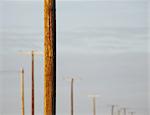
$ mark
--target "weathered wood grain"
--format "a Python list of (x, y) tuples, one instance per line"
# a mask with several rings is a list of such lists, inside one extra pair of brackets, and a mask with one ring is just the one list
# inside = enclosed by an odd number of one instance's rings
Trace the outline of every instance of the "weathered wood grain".
[(55, 86), (56, 82), (55, 73), (55, 50), (56, 30), (55, 25), (56, 27), (55, 21), (55, 0), (44, 0), (44, 115), (55, 115)]

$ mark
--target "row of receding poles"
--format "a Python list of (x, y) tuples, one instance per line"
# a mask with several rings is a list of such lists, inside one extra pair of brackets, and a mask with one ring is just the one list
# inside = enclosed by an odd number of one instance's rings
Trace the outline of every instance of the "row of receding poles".
[[(21, 52), (21, 54), (31, 55), (32, 59), (31, 64), (32, 68), (31, 75), (32, 73), (32, 77), (31, 80), (32, 78), (31, 84), (32, 88), (31, 86), (31, 115), (34, 115), (34, 59), (35, 55), (39, 55), (43, 53), (42, 52), (38, 52), (32, 51), (30, 52)], [(21, 111), (22, 115), (26, 114), (25, 113), (24, 104), (24, 70), (22, 67), (19, 72), (21, 77), (21, 85), (20, 83), (21, 89), (21, 97), (22, 113)], [(70, 105), (71, 108), (70, 113), (71, 111), (71, 115), (74, 115), (74, 84), (75, 78), (67, 78), (67, 80), (69, 80), (71, 82), (70, 87), (71, 91), (70, 89), (71, 94), (70, 100), (71, 104), (70, 102), (71, 107)], [(96, 98), (100, 96), (98, 95), (90, 95), (88, 96), (92, 99), (93, 115), (96, 115)], [(127, 115), (127, 108), (123, 108), (119, 109), (117, 114), (120, 115), (121, 115), (121, 110), (123, 110), (123, 115)], [(114, 115), (114, 110), (117, 105), (111, 105), (111, 115)], [(11, 73), (12, 71), (1, 71), (2, 72)], [(130, 112), (130, 115), (134, 115), (136, 113), (134, 112)], [(14, 72), (15, 72), (17, 71), (13, 71)]]
[[(34, 59), (35, 55), (41, 55), (42, 53), (43, 52), (32, 51), (34, 50), (27, 52), (20, 52), (21, 54), (30, 55), (31, 55), (32, 60), (31, 58), (32, 61), (31, 62), (31, 115), (34, 115)], [(24, 82), (21, 83), (24, 84)], [(21, 110), (24, 111), (24, 109)], [(21, 112), (23, 113), (25, 112)], [(23, 115), (25, 114), (21, 114)], [(24, 92), (23, 93), (24, 95)], [(23, 103), (24, 103), (24, 102), (23, 101)], [(24, 108), (24, 107), (23, 106), (23, 108)]]
[[(117, 112), (118, 115), (121, 115), (121, 112), (123, 112), (123, 115), (127, 115), (127, 109), (128, 108), (123, 107), (125, 108), (119, 108)], [(130, 115), (134, 115), (136, 113), (134, 112), (128, 112)]]
[[(21, 52), (21, 54), (31, 55), (32, 57), (32, 59), (31, 64), (32, 68), (31, 75), (32, 73), (31, 91), (31, 115), (34, 115), (34, 58), (35, 54), (38, 55), (42, 54), (42, 52), (38, 52), (32, 51), (30, 52)], [(24, 104), (24, 70), (22, 67), (19, 72), (21, 77), (21, 97), (22, 113), (21, 111), (22, 115), (26, 114), (25, 113)], [(70, 88), (71, 86), (70, 90), (71, 88), (70, 92), (71, 92), (70, 102), (71, 108), (70, 112), (71, 110), (71, 115), (74, 115), (74, 84), (75, 78), (67, 78), (67, 81), (68, 79), (71, 83)], [(92, 100), (93, 111), (93, 115), (96, 115), (96, 98), (100, 96), (98, 95), (89, 95), (89, 96)], [(121, 115), (121, 110), (123, 110), (123, 115), (127, 115), (127, 108), (123, 108), (119, 109), (117, 114), (120, 115)], [(114, 115), (114, 110), (117, 105), (111, 105), (111, 115)], [(134, 115), (135, 112), (130, 112), (130, 115)], [(3, 72), (12, 72), (10, 71), (0, 71)], [(14, 70), (13, 72), (15, 72)]]
[[(74, 115), (74, 84), (75, 78), (73, 78), (69, 77), (71, 78), (66, 78), (66, 80), (70, 81), (70, 111), (71, 115)], [(96, 98), (100, 96), (98, 95), (89, 95), (90, 98), (92, 98), (93, 108), (93, 115), (96, 115)]]
[[(75, 78), (73, 78), (69, 77), (71, 78), (67, 78), (65, 79), (70, 81), (70, 112), (71, 114), (69, 115), (74, 115), (74, 82)], [(100, 95), (89, 95), (89, 96), (92, 100), (92, 105), (93, 115), (96, 115), (96, 98), (100, 97), (98, 96)], [(127, 108), (122, 108), (118, 110), (117, 114), (120, 115), (121, 115), (121, 110), (123, 110), (123, 115), (127, 115)], [(111, 105), (111, 115), (115, 115), (114, 112), (114, 110), (117, 105)], [(130, 112), (130, 115), (134, 115), (136, 113), (134, 112)]]
[[(55, 9), (55, 0), (44, 0), (44, 115), (52, 115), (55, 111), (53, 109), (55, 105), (53, 102), (53, 101), (55, 98), (54, 96), (53, 98), (55, 91), (54, 92), (55, 88), (54, 84), (53, 86), (51, 85), (56, 83), (52, 83), (56, 80), (54, 80), (55, 76), (53, 72), (54, 69), (55, 71), (55, 66), (53, 66), (54, 62), (53, 61), (53, 57), (55, 57), (55, 48), (54, 46), (55, 42), (54, 42), (56, 38), (55, 33), (56, 35), (56, 23), (55, 16), (56, 18)], [(32, 57), (32, 71), (31, 96), (31, 115), (34, 115), (34, 55), (37, 54), (41, 54), (41, 53), (33, 51), (29, 52), (21, 52), (24, 54), (31, 55)], [(22, 115), (24, 115), (24, 79), (24, 69), (21, 69), (21, 91), (22, 109)]]
[[(121, 111), (123, 111), (123, 115), (127, 115), (127, 107), (126, 109), (125, 107), (123, 108), (118, 109), (117, 114), (117, 115), (121, 115)], [(115, 107), (119, 106), (117, 105), (111, 105), (111, 115), (115, 115), (114, 112)], [(130, 115), (134, 115), (136, 113), (134, 112), (128, 112)]]
[[(31, 69), (32, 67), (31, 72), (31, 115), (34, 115), (34, 57), (35, 55), (39, 55), (43, 53), (41, 52), (33, 51), (33, 50), (29, 52), (19, 52), (19, 53), (27, 55), (31, 55), (32, 61), (31, 62), (31, 67), (32, 65)], [(24, 70), (22, 67), (19, 72), (21, 77), (21, 85), (20, 83), (21, 89), (21, 102), (22, 108), (21, 106), (22, 110), (21, 112), (22, 114), (23, 115), (25, 114), (24, 103)], [(15, 73), (19, 71), (0, 71), (0, 72), (5, 73), (11, 73), (14, 72), (12, 73), (16, 72)]]

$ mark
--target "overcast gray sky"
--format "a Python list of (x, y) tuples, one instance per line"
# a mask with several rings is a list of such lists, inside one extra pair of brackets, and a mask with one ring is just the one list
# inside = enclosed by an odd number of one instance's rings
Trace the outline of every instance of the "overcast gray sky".
[[(68, 76), (80, 77), (82, 79), (75, 82), (75, 111), (76, 115), (92, 115), (91, 102), (87, 95), (90, 94), (97, 94), (101, 95), (97, 100), (97, 111), (98, 115), (110, 115), (110, 109), (109, 104), (118, 104), (122, 107), (128, 107), (130, 111), (136, 111), (138, 115), (149, 115), (148, 110), (148, 99), (149, 87), (148, 80), (149, 76), (148, 71), (149, 71), (148, 64), (149, 59), (148, 54), (148, 44), (149, 40), (148, 35), (148, 1), (144, 0), (106, 0), (108, 1), (100, 0), (95, 1), (75, 0), (68, 1), (67, 0), (57, 1), (57, 53), (57, 115), (65, 115), (69, 114), (69, 83), (62, 78)], [(30, 115), (30, 100), (31, 93), (30, 89), (31, 83), (30, 65), (31, 57), (19, 55), (16, 53), (21, 50), (25, 50), (25, 51), (33, 49), (43, 51), (43, 2), (40, 0), (16, 1), (18, 0), (2, 0), (0, 3), (0, 54), (1, 58), (0, 65), (0, 70), (18, 70), (22, 65), (25, 69), (25, 111), (27, 115)], [(19, 83), (19, 75), (14, 73), (8, 73), (6, 74), (2, 73), (0, 79), (0, 115), (19, 115), (21, 111), (21, 104), (19, 94), (20, 94)], [(35, 109), (36, 115), (43, 115), (43, 60), (42, 56), (36, 56), (35, 75), (35, 103), (36, 101)]]

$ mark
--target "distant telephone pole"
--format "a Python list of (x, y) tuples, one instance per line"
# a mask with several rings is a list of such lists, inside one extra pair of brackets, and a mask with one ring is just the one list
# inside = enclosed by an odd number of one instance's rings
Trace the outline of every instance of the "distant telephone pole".
[(73, 88), (74, 84), (74, 80), (75, 79), (71, 78), (71, 115), (74, 115), (74, 90), (73, 92), (74, 86)]
[(21, 98), (22, 102), (21, 100), (22, 110), (22, 115), (25, 115), (24, 102), (24, 69), (22, 67), (20, 71), (21, 81)]
[(100, 96), (98, 95), (89, 95), (90, 98), (92, 98), (93, 112), (93, 115), (96, 115), (96, 98)]
[(114, 115), (114, 111), (115, 105), (112, 105), (111, 111), (111, 115)]
[(32, 50), (30, 51), (22, 51), (18, 53), (25, 55), (30, 55), (31, 57), (31, 115), (34, 115), (35, 111), (34, 110), (35, 106), (34, 108), (34, 59), (35, 55), (41, 55), (44, 53), (37, 51)]
[[(67, 80), (70, 82), (70, 115), (74, 115), (74, 82), (76, 79), (76, 78), (70, 77), (64, 79)], [(77, 79), (78, 79), (79, 78), (77, 78)]]
[(115, 107), (117, 107), (117, 105), (111, 105), (111, 115), (114, 115)]
[(0, 70), (0, 74), (15, 74), (19, 72), (21, 79), (20, 83), (21, 93), (20, 92), (21, 98), (21, 115), (25, 115), (25, 108), (24, 104), (25, 106), (24, 101), (24, 70), (22, 67), (19, 71), (13, 70)]
[(121, 113), (120, 109), (119, 109), (117, 114), (120, 115), (121, 115)]
[(56, 100), (56, 45), (55, 47), (56, 41), (56, 21), (55, 4), (55, 0), (44, 0), (44, 115), (54, 115), (56, 114), (55, 110)]
[(32, 109), (32, 114), (30, 115), (34, 115), (34, 51), (31, 51), (32, 61), (32, 82), (31, 80), (32, 84), (32, 89), (31, 94), (32, 92), (31, 96), (32, 95), (31, 101), (32, 105), (31, 103)]
[(130, 112), (130, 115), (135, 115), (135, 112)]
[(123, 112), (124, 115), (128, 114), (127, 113), (127, 108), (122, 108)]

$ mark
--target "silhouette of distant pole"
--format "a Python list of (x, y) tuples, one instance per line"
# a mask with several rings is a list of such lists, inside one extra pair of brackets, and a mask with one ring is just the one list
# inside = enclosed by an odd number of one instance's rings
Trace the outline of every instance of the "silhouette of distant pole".
[(111, 108), (111, 115), (114, 115), (115, 106), (116, 107), (119, 105), (109, 105)]
[(125, 108), (123, 108), (123, 114), (126, 115), (127, 111), (127, 109)]
[(134, 112), (130, 112), (130, 115), (134, 115), (136, 113)]
[(121, 111), (119, 109), (118, 111), (118, 115), (121, 115)]
[(112, 105), (111, 110), (111, 115), (114, 115), (114, 111), (115, 105)]
[(70, 115), (74, 115), (74, 81), (78, 79), (81, 79), (79, 78), (67, 77), (64, 79), (70, 82)]
[(71, 115), (74, 115), (74, 80), (75, 79), (71, 78), (71, 99), (70, 97), (71, 101)]
[(131, 115), (134, 115), (136, 113), (132, 112), (131, 111)]
[(96, 115), (96, 99), (97, 98), (93, 97), (93, 115)]
[(74, 115), (74, 78), (70, 77), (66, 78), (64, 78), (70, 82), (70, 115)]
[(96, 98), (100, 96), (98, 95), (89, 95), (90, 98), (92, 98), (92, 102), (93, 110), (93, 115), (96, 115)]

